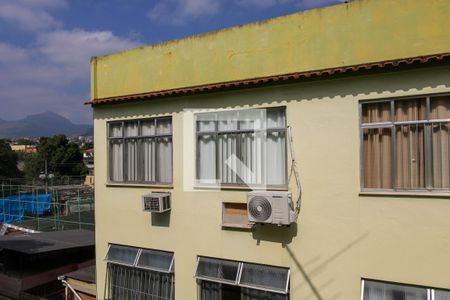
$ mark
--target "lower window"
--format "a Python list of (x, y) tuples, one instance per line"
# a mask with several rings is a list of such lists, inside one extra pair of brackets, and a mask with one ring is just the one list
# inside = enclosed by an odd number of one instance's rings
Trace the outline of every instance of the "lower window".
[(370, 280), (362, 280), (362, 300), (450, 300), (450, 292), (446, 290), (417, 286), (385, 282)]
[(199, 292), (199, 299), (206, 300), (289, 300), (289, 280), (290, 274), (289, 269), (286, 268), (264, 265), (205, 257), (198, 257), (197, 266), (195, 276), (198, 280)]
[(173, 274), (168, 274), (147, 270), (114, 264), (108, 263), (108, 269), (107, 274), (108, 278), (107, 283), (108, 285), (106, 299), (116, 300), (140, 299), (144, 300), (163, 299), (174, 299), (174, 285)]
[(231, 285), (208, 281), (203, 280), (199, 280), (199, 287), (200, 291), (199, 294), (201, 300), (285, 300), (289, 299), (289, 295), (279, 294), (255, 289), (247, 288)]
[(105, 295), (105, 299), (118, 300), (130, 300), (128, 299), (152, 300), (156, 299), (161, 300), (166, 299), (168, 300), (175, 299), (174, 292), (174, 256), (172, 252), (161, 251), (116, 245), (110, 245), (105, 259), (107, 262), (107, 273)]

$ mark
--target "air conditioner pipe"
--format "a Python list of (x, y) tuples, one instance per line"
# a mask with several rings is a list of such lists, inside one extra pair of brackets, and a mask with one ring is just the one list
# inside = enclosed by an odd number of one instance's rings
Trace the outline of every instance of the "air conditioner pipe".
[(289, 146), (289, 150), (291, 158), (291, 167), (289, 177), (289, 182), (292, 177), (292, 175), (294, 176), (297, 190), (297, 200), (295, 205), (295, 209), (296, 217), (297, 219), (301, 209), (301, 200), (302, 192), (300, 179), (298, 170), (297, 165), (297, 163), (293, 146), (292, 130), (290, 126), (287, 127), (287, 131)]

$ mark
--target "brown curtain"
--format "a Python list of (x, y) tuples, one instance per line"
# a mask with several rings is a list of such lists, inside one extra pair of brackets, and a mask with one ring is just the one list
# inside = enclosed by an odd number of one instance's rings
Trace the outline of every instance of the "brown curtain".
[[(450, 189), (450, 122), (443, 119), (450, 119), (450, 96), (431, 97), (429, 116), (427, 113), (426, 98), (421, 98), (395, 101), (395, 122), (428, 120), (432, 122), (413, 124), (397, 124), (394, 129), (395, 139), (395, 162), (391, 160), (392, 150), (392, 135), (391, 128), (363, 128), (364, 187), (389, 189), (393, 188), (392, 176), (393, 166), (395, 166), (395, 188), (404, 189), (425, 189), (429, 181), (433, 189)], [(390, 122), (390, 102), (381, 102), (379, 103), (363, 104), (362, 111), (362, 123)], [(431, 151), (430, 155), (431, 159), (429, 168), (433, 177), (426, 181), (427, 174), (426, 169), (425, 149), (429, 147)], [(430, 140), (426, 140), (425, 135), (429, 129), (431, 133)]]
[(362, 123), (370, 123), (387, 122), (391, 121), (390, 110), (390, 102), (380, 102), (376, 103), (364, 104), (362, 110)]
[[(364, 129), (363, 132), (364, 181), (364, 187), (369, 188), (373, 188), (388, 189), (392, 188), (392, 177), (391, 173), (392, 165), (392, 139), (391, 128), (376, 128), (372, 129)], [(362, 108), (362, 122), (366, 123), (391, 122), (390, 102), (379, 102), (377, 103), (364, 104)]]
[(375, 188), (388, 189), (392, 188), (392, 177), (391, 173), (392, 165), (392, 143), (391, 128), (377, 128), (373, 129), (364, 129), (363, 132), (364, 166), (364, 187), (369, 188)]
[[(396, 187), (401, 188), (416, 189), (425, 188), (425, 124), (411, 124), (409, 125), (397, 125), (395, 129), (396, 139)], [(412, 99), (406, 100), (395, 101), (395, 121), (409, 121), (426, 120), (426, 99)]]
[(406, 125), (396, 126), (396, 188), (425, 188), (425, 149), (424, 136), (425, 128), (423, 124), (415, 124), (411, 125)]
[[(450, 158), (449, 160), (450, 152), (449, 150), (450, 146), (450, 122), (433, 122), (431, 130), (432, 134), (432, 172), (433, 176), (432, 180), (433, 188), (438, 188), (446, 189), (450, 188), (450, 178), (449, 174), (450, 166)], [(431, 98), (431, 105), (430, 118), (434, 120), (445, 119), (450, 119), (450, 96), (446, 96), (442, 97)]]
[(411, 99), (409, 100), (403, 100), (395, 101), (395, 121), (409, 121), (422, 120), (426, 120), (426, 99)]

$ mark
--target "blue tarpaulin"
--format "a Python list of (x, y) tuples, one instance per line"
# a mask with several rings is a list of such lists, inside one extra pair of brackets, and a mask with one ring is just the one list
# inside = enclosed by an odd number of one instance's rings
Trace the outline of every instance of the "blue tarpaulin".
[(49, 194), (42, 194), (38, 195), (30, 194), (26, 194), (10, 196), (5, 198), (0, 198), (0, 223), (8, 223), (17, 222), (23, 221), (25, 214), (42, 215), (50, 211), (52, 196), (50, 192)]

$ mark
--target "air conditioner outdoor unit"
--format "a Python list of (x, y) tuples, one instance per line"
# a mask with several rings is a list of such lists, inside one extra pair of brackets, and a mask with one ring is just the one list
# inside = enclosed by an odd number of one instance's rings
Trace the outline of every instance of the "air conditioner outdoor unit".
[(171, 194), (169, 193), (162, 193), (152, 192), (152, 193), (145, 195), (142, 196), (142, 205), (143, 211), (153, 212), (160, 213), (167, 211), (171, 209)]
[(251, 192), (247, 193), (247, 208), (249, 221), (255, 223), (266, 223), (280, 225), (289, 225), (296, 222), (297, 217), (295, 212), (293, 209), (292, 198), (292, 194), (289, 192), (262, 191), (260, 192)]

